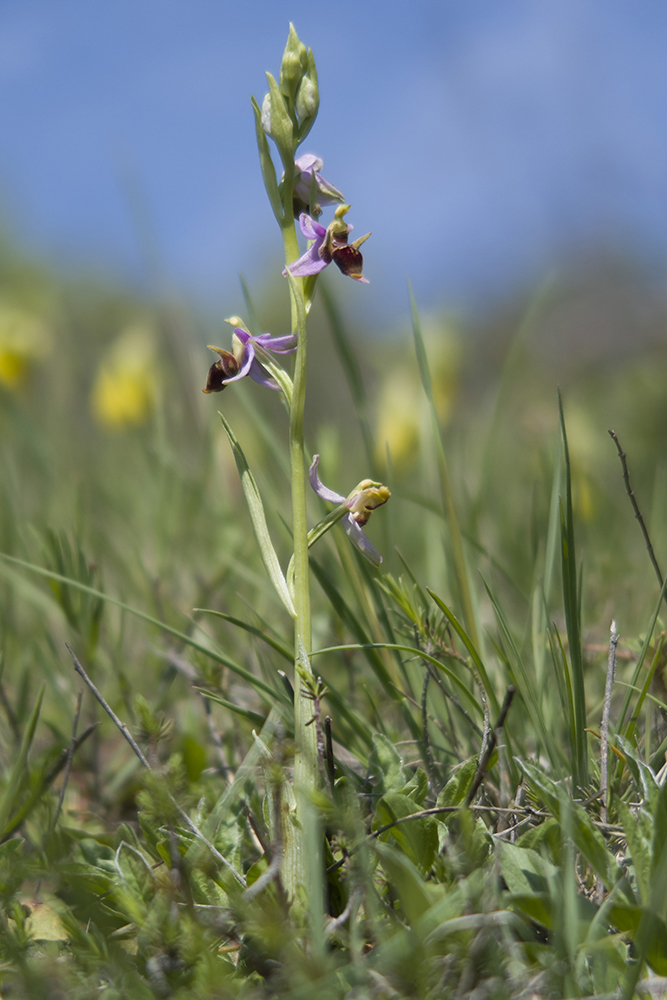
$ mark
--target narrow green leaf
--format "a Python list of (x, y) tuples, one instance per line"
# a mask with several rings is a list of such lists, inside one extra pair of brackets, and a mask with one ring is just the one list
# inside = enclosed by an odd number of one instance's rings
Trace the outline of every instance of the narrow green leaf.
[(274, 77), (268, 71), (266, 75), (269, 88), (271, 107), (271, 136), (275, 143), (281, 158), (285, 172), (285, 178), (284, 183), (291, 193), (293, 187), (294, 167), (294, 153), (295, 149), (293, 123), (286, 106), (285, 100)]
[(11, 768), (4, 794), (0, 802), (0, 840), (4, 836), (10, 815), (13, 808), (27, 762), (28, 755), (34, 736), (41, 709), (45, 686), (42, 686), (23, 735), (17, 758)]
[(430, 371), (415, 299), (410, 286), (409, 291), (415, 349), (423, 387), (428, 402), (431, 419), (433, 439), (436, 456), (443, 507), (451, 536), (456, 573), (467, 631), (471, 637), (475, 647), (479, 645), (476, 616), (473, 604), (472, 589), (463, 546), (461, 530), (458, 519), (447, 464), (433, 393)]
[(294, 655), (291, 649), (258, 628), (223, 612), (211, 609), (194, 608), (193, 611), (218, 617), (244, 630), (260, 639), (271, 647), (290, 663), (294, 663)]
[(559, 417), (565, 463), (566, 497), (565, 509), (561, 506), (561, 537), (563, 592), (572, 677), (574, 712), (575, 756), (573, 760), (573, 779), (578, 787), (585, 788), (588, 784), (588, 758), (586, 734), (586, 705), (580, 625), (580, 599), (577, 581), (570, 458), (561, 395), (558, 390)]
[[(641, 650), (630, 681), (630, 686), (627, 690), (624, 698), (616, 727), (618, 732), (622, 731), (632, 695), (632, 689), (637, 686), (639, 677), (644, 665), (644, 662), (650, 648), (657, 621), (667, 589), (667, 577), (661, 589)], [(627, 735), (630, 722), (624, 733)]]
[(311, 657), (329, 653), (358, 649), (362, 650), (385, 649), (394, 651), (411, 653), (412, 655), (429, 663), (446, 675), (456, 687), (458, 694), (462, 696), (468, 706), (481, 717), (483, 716), (483, 708), (473, 696), (462, 680), (444, 663), (426, 652), (407, 645), (391, 643), (372, 643), (366, 642), (341, 645), (323, 648), (312, 652)]
[(276, 553), (271, 540), (264, 512), (264, 508), (258, 488), (241, 447), (224, 415), (219, 413), (221, 421), (228, 436), (241, 481), (255, 534), (267, 573), (284, 606), (292, 617), (296, 616), (294, 605)]
[(326, 312), (337, 354), (349, 388), (360, 429), (369, 468), (373, 471), (375, 464), (373, 438), (368, 413), (368, 403), (362, 375), (362, 366), (356, 356), (352, 339), (348, 336), (342, 316), (335, 299), (326, 280), (321, 280), (319, 286), (320, 296)]
[(251, 100), (255, 119), (256, 135), (263, 181), (272, 210), (279, 225), (283, 225), (283, 209), (278, 188), (276, 173), (266, 135), (262, 127), (261, 118), (261, 109), (253, 96)]
[(499, 705), (496, 695), (477, 649), (471, 638), (453, 613), (438, 596), (431, 589), (427, 588), (429, 594), (446, 616), (465, 645), (473, 661), (492, 710), (498, 715)]
[(203, 697), (224, 707), (230, 711), (249, 721), (255, 726), (263, 726), (266, 720), (260, 715), (250, 710), (235, 704), (224, 698), (215, 692), (199, 687), (197, 689)]
[(262, 680), (246, 670), (225, 654), (211, 646), (198, 642), (189, 635), (103, 592), (74, 580), (15, 557), (0, 552), (0, 559), (13, 565), (18, 566), (40, 576), (62, 582), (98, 597), (111, 604), (154, 626), (215, 661), (221, 663), (244, 680), (255, 689), (264, 693), (273, 701), (283, 701), (282, 692), (271, 687)]
[(482, 578), (488, 595), (491, 600), (504, 643), (505, 653), (512, 672), (512, 676), (530, 716), (536, 733), (539, 737), (553, 765), (561, 764), (560, 757), (556, 743), (546, 727), (543, 712), (542, 712), (534, 679), (530, 678), (511, 631), (506, 617), (498, 602), (483, 578)]

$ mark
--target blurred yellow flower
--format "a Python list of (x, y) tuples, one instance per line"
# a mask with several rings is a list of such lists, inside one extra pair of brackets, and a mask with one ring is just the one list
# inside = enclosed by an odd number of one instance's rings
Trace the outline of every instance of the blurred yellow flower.
[(571, 466), (573, 506), (575, 517), (586, 522), (592, 521), (599, 507), (596, 486), (588, 471), (595, 467), (601, 447), (601, 434), (594, 422), (592, 415), (583, 405), (570, 401), (565, 407), (565, 418)]
[[(409, 467), (418, 453), (418, 447), (423, 429), (429, 426), (428, 409), (416, 361), (409, 366), (395, 367), (384, 377), (377, 405), (377, 423), (378, 461), (383, 463), (387, 445), (395, 468)], [(441, 321), (431, 320), (423, 323), (423, 335), (429, 363), (436, 409), (441, 426), (447, 425), (457, 391), (461, 357), (461, 346), (457, 334)]]
[(52, 336), (50, 331), (40, 319), (33, 314), (21, 308), (0, 303), (0, 383), (13, 390), (20, 388), (26, 382), (30, 369), (36, 362), (49, 354), (52, 348)]
[(98, 422), (109, 428), (120, 428), (132, 425), (139, 425), (146, 421), (154, 407), (158, 391), (158, 380), (156, 370), (156, 351), (154, 330), (149, 324), (140, 322), (128, 327), (114, 342), (100, 365), (91, 393), (91, 407)]

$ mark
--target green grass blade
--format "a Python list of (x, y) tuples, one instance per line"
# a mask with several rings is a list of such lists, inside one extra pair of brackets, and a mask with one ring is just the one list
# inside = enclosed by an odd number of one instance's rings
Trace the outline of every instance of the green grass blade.
[(229, 439), (249, 511), (255, 535), (268, 576), (283, 604), (292, 618), (296, 615), (294, 604), (270, 536), (259, 490), (241, 447), (224, 415), (219, 413), (221, 421)]
[(373, 438), (368, 413), (368, 405), (365, 387), (361, 374), (362, 367), (356, 357), (352, 342), (346, 331), (344, 322), (337, 304), (325, 278), (319, 282), (320, 295), (330, 326), (335, 347), (349, 388), (359, 425), (369, 467), (375, 479), (375, 468)]
[(271, 647), (290, 663), (294, 663), (294, 654), (291, 649), (258, 628), (250, 624), (225, 613), (213, 609), (195, 608), (192, 611), (218, 617), (255, 636)]
[(585, 788), (588, 784), (588, 759), (586, 733), (586, 705), (580, 623), (580, 602), (576, 562), (570, 458), (561, 395), (558, 391), (559, 416), (565, 465), (566, 491), (565, 509), (561, 502), (561, 546), (563, 595), (572, 677), (572, 689), (574, 708), (575, 755), (573, 759), (573, 780), (578, 787)]
[(453, 613), (442, 600), (428, 587), (428, 592), (437, 605), (444, 613), (463, 642), (471, 657), (492, 710), (497, 717), (499, 711), (499, 704), (488, 674), (477, 649), (471, 638)]
[[(661, 589), (656, 606), (639, 655), (630, 683), (631, 688), (638, 686), (638, 680), (650, 647), (651, 642), (663, 601), (667, 592), (667, 577)], [(632, 690), (629, 688), (626, 692), (619, 715), (619, 718), (615, 728), (617, 732), (623, 732), (625, 717), (627, 713), (632, 695)]]
[(250, 722), (255, 726), (262, 727), (266, 721), (264, 717), (250, 710), (237, 705), (214, 692), (204, 688), (198, 687), (196, 688), (203, 697), (222, 706), (233, 713), (245, 719)]
[(0, 841), (4, 837), (10, 815), (15, 802), (27, 761), (28, 754), (33, 741), (41, 709), (42, 702), (46, 686), (42, 686), (24, 732), (16, 760), (12, 766), (5, 791), (0, 802)]
[(557, 766), (559, 759), (558, 749), (552, 736), (547, 730), (541, 708), (539, 695), (535, 682), (529, 676), (505, 615), (498, 602), (485, 581), (483, 581), (489, 598), (492, 604), (503, 642), (504, 650), (512, 671), (512, 676), (532, 721), (533, 727), (549, 757), (552, 764)]
[(173, 636), (185, 644), (227, 667), (258, 691), (269, 697), (271, 702), (285, 700), (282, 692), (270, 686), (246, 670), (229, 657), (212, 647), (198, 642), (187, 634), (103, 592), (74, 580), (7, 554), (0, 552), (0, 559), (46, 578), (70, 585), (113, 605)]
[(466, 629), (475, 647), (479, 647), (477, 620), (473, 603), (472, 590), (463, 545), (462, 534), (457, 515), (433, 393), (430, 371), (415, 299), (410, 287), (410, 300), (415, 349), (423, 387), (428, 402), (432, 426), (433, 444), (435, 449), (442, 502), (451, 537), (456, 574), (460, 596), (462, 602)]
[(416, 658), (426, 661), (445, 674), (472, 710), (481, 717), (483, 716), (483, 708), (473, 696), (462, 680), (449, 668), (441, 661), (426, 652), (407, 645), (387, 643), (355, 643), (322, 648), (313, 651), (310, 658), (329, 653), (353, 650), (384, 649), (410, 653)]

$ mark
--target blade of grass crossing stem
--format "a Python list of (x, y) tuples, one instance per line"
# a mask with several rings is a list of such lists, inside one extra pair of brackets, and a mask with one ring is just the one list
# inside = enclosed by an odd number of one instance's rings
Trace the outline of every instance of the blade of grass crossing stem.
[(250, 722), (255, 726), (262, 727), (266, 721), (264, 717), (250, 710), (237, 705), (231, 702), (214, 692), (198, 686), (196, 689), (205, 698), (222, 706), (231, 712)]
[(564, 605), (572, 674), (572, 687), (574, 706), (575, 755), (573, 759), (573, 780), (578, 787), (585, 788), (588, 783), (588, 767), (586, 733), (586, 709), (580, 625), (580, 603), (576, 561), (570, 460), (561, 395), (558, 391), (559, 416), (565, 465), (566, 489), (565, 507), (561, 504), (561, 539), (562, 573)]
[(444, 613), (463, 642), (471, 657), (492, 710), (496, 717), (499, 713), (499, 705), (496, 695), (477, 649), (471, 638), (453, 613), (442, 600), (428, 587), (428, 592), (437, 605)]
[[(103, 592), (62, 575), (9, 555), (0, 552), (0, 559), (13, 565), (18, 566), (40, 576), (61, 582), (97, 597), (156, 627), (167, 634), (176, 638), (185, 644), (227, 667), (264, 696), (268, 696), (271, 703), (278, 701), (286, 702), (281, 689), (272, 688), (266, 683), (246, 670), (229, 657), (212, 647), (196, 641), (189, 635)], [(51, 594), (51, 600), (55, 602), (55, 598)]]
[(228, 436), (241, 481), (256, 538), (267, 573), (284, 606), (293, 618), (296, 614), (294, 605), (276, 553), (271, 540), (264, 512), (264, 508), (258, 488), (241, 447), (224, 415), (219, 413), (222, 424)]
[(456, 511), (434, 399), (430, 371), (414, 295), (410, 286), (409, 290), (415, 349), (423, 387), (428, 401), (431, 419), (434, 448), (436, 452), (438, 472), (443, 505), (451, 537), (456, 575), (463, 608), (465, 625), (475, 647), (479, 647), (477, 620), (472, 598), (472, 592), (460, 528)]
[(258, 628), (252, 625), (227, 614), (213, 609), (194, 608), (193, 611), (218, 617), (244, 630), (260, 639), (271, 647), (290, 663), (294, 662), (294, 655), (291, 649)]
[(4, 794), (0, 803), (0, 840), (2, 840), (17, 795), (20, 787), (22, 777), (26, 766), (28, 754), (34, 737), (46, 686), (42, 686), (22, 738), (18, 755), (11, 769)]

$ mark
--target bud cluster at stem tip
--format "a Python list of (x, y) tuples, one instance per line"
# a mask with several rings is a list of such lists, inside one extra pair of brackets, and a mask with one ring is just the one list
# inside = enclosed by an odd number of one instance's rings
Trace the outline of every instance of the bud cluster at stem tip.
[(261, 123), (263, 131), (275, 142), (284, 165), (293, 162), (296, 150), (309, 133), (315, 121), (319, 107), (319, 94), (317, 74), (313, 53), (299, 39), (294, 27), (290, 23), (290, 31), (282, 59), (278, 84), (268, 72), (269, 93), (265, 96), (261, 111)]

